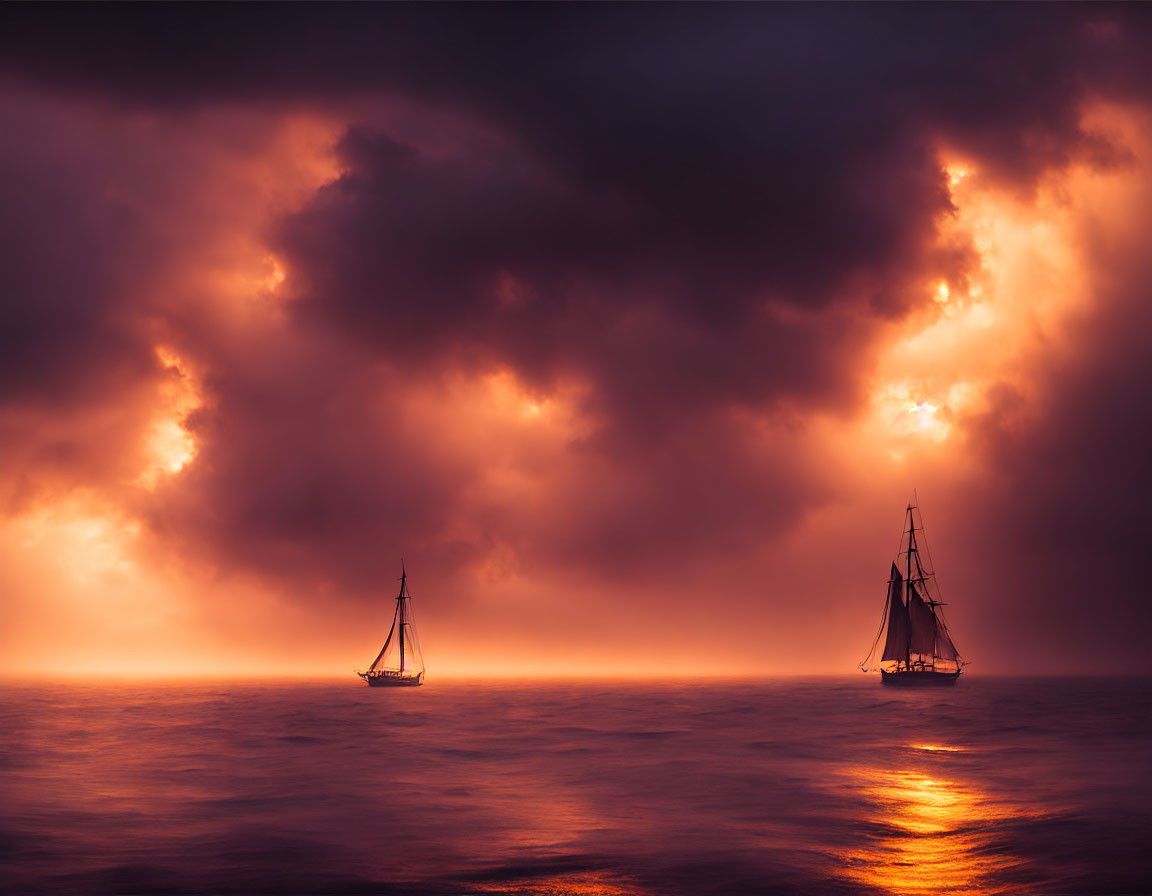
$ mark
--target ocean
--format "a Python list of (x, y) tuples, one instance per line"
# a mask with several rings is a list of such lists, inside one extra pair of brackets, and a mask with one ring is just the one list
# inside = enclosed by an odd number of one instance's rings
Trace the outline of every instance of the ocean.
[(481, 683), (430, 680), (419, 689), (368, 689), (358, 681), (152, 684), (7, 683), (0, 699), (0, 891), (12, 894), (554, 894), (668, 896), (780, 894), (1152, 894), (1152, 716), (1149, 679), (999, 679), (970, 674), (954, 688), (910, 690), (881, 687), (875, 677), (728, 681)]

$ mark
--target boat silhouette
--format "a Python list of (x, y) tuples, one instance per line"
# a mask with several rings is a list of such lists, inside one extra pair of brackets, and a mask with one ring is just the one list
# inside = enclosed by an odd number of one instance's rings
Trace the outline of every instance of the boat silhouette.
[(407, 588), (406, 571), (402, 562), (402, 573), (392, 625), (382, 648), (367, 671), (356, 671), (357, 675), (371, 687), (407, 687), (420, 686), (423, 682), (425, 668), (415, 628), (412, 621), (411, 598)]
[[(859, 666), (864, 671), (880, 670), (882, 683), (893, 685), (951, 685), (957, 681), (965, 664), (956, 647), (943, 615), (938, 585), (928, 553), (927, 566), (916, 534), (924, 532), (923, 519), (915, 502), (906, 507), (905, 525), (896, 562), (892, 562), (881, 626), (867, 658)], [(876, 662), (877, 649), (886, 630), (883, 649)], [(920, 516), (920, 527), (916, 525), (916, 516)], [(904, 571), (900, 570), (899, 561), (903, 561)]]

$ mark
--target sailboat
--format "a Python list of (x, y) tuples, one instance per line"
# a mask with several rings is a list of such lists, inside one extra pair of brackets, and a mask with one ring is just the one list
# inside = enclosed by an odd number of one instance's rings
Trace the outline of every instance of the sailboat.
[[(892, 563), (882, 623), (868, 657), (859, 666), (864, 672), (880, 668), (882, 683), (896, 685), (951, 685), (957, 681), (965, 664), (958, 652), (944, 618), (938, 588), (929, 553), (927, 569), (916, 533), (924, 534), (923, 519), (916, 504), (912, 503), (906, 507), (905, 525), (896, 562)], [(878, 666), (868, 665), (874, 660), (881, 636), (887, 630)], [(916, 517), (920, 515), (920, 527), (916, 525)]]
[(406, 571), (402, 563), (402, 573), (393, 622), (384, 645), (367, 671), (355, 673), (371, 687), (404, 687), (421, 686), (425, 672), (423, 660), (415, 630), (412, 622), (411, 599), (406, 582)]

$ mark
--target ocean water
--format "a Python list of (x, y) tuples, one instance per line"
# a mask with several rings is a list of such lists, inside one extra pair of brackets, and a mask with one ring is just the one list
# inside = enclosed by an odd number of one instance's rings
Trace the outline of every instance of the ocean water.
[(1099, 894), (1152, 892), (1152, 681), (1127, 679), (995, 679), (969, 675), (953, 689), (896, 690), (863, 676), (844, 679), (719, 682), (428, 683), (420, 689), (369, 689), (358, 682), (128, 685), (8, 684), (0, 701), (0, 892), (19, 894), (132, 893), (617, 894), (672, 896), (828, 893), (959, 894)]

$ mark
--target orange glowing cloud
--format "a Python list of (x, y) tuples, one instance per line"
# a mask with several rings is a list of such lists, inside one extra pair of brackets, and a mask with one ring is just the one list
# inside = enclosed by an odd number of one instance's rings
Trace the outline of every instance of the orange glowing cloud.
[(939, 219), (938, 244), (945, 258), (966, 257), (972, 259), (926, 283), (923, 291), (933, 302), (897, 328), (888, 342), (877, 347), (870, 413), (861, 420), (861, 442), (887, 445), (888, 456), (898, 463), (932, 444), (943, 445), (969, 417), (985, 412), (989, 394), (1006, 386), (1025, 397), (1036, 389), (1028, 378), (1039, 357), (1061, 351), (1072, 340), (1071, 324), (1092, 304), (1091, 287), (1081, 237), (1082, 223), (1099, 197), (1132, 182), (1132, 169), (1103, 169), (1084, 164), (1049, 173), (1032, 196), (1021, 197), (1002, 184), (983, 180), (975, 162), (944, 165), (954, 210)]
[[(0, 103), (10, 136), (0, 156), (29, 188), (14, 197), (18, 309), (0, 409), (8, 664), (20, 667), (152, 668), (345, 669), (377, 640), (366, 635), (401, 554), (409, 561), (431, 669), (469, 674), (827, 672), (853, 668), (873, 623), (902, 504), (916, 487), (943, 530), (943, 569), (958, 569), (955, 624), (961, 639), (1003, 595), (991, 591), (1008, 561), (981, 571), (983, 521), (1006, 513), (1001, 476), (1020, 480), (1028, 449), (1056, 483), (1071, 479), (1059, 464), (1067, 361), (1087, 384), (1105, 383), (1101, 330), (1138, 276), (1150, 127), (1145, 114), (1034, 76), (1036, 58), (995, 109), (979, 102), (981, 80), (964, 77), (961, 99), (928, 78), (892, 95), (899, 78), (807, 80), (811, 130), (780, 128), (796, 110), (733, 80), (706, 52), (694, 60), (700, 91), (663, 105), (625, 90), (581, 92), (563, 67), (546, 110), (508, 81), (427, 88), (427, 79), (377, 72), (360, 84), (322, 84), (306, 95), (265, 82), (253, 96), (222, 85), (192, 85), (172, 103), (110, 91), (103, 101), (52, 85), (4, 87)], [(1116, 364), (1138, 399), (1138, 346)], [(1091, 518), (1079, 493), (1062, 519)], [(632, 55), (613, 63), (636, 89)], [(1073, 416), (1108, 428), (1083, 402)]]

